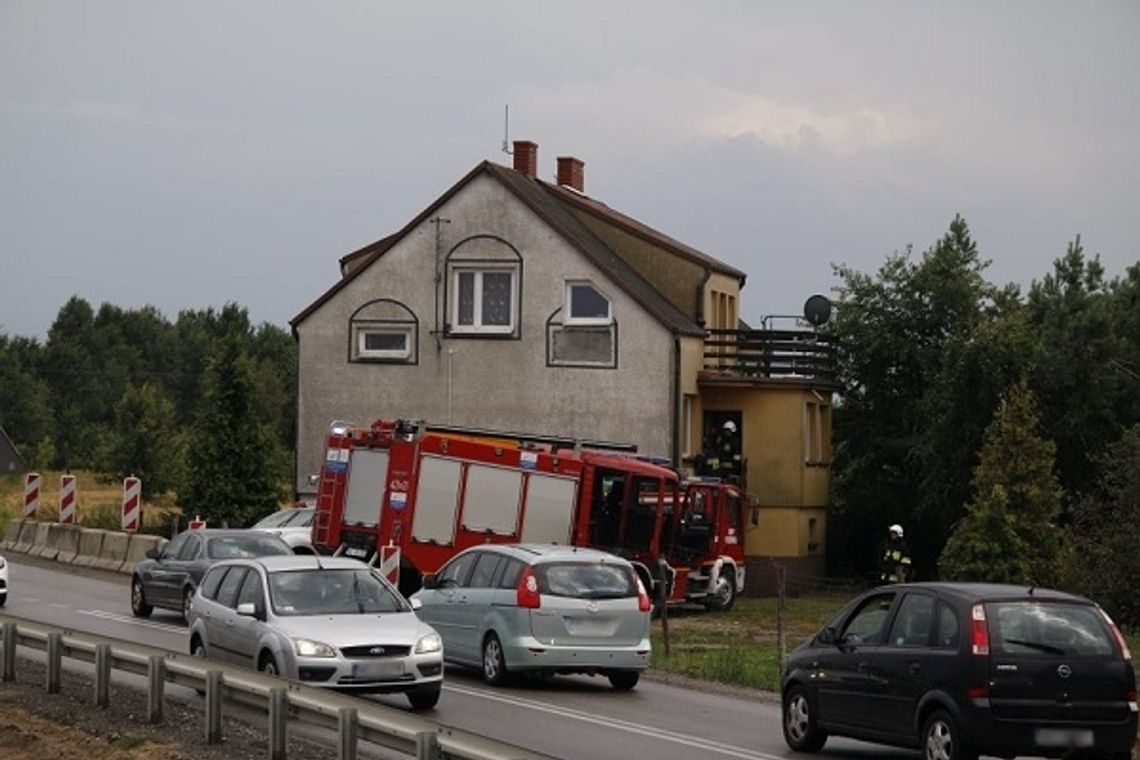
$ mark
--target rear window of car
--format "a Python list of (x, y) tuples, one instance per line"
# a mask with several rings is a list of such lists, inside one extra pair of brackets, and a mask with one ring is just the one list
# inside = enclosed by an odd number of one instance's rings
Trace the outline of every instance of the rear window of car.
[(289, 555), (293, 553), (289, 546), (276, 537), (253, 533), (246, 535), (218, 536), (210, 539), (207, 545), (207, 556), (214, 560), (226, 559)]
[(555, 596), (591, 599), (609, 599), (634, 597), (638, 595), (635, 577), (631, 568), (620, 565), (597, 562), (542, 563), (534, 569), (540, 593)]
[(1079, 656), (1095, 657), (1112, 655), (1114, 651), (1112, 636), (1097, 609), (1093, 606), (1063, 603), (1026, 602), (992, 603), (987, 606), (987, 616), (991, 621), (991, 633), (996, 640), (990, 644), (997, 651), (1007, 655), (1072, 657)]

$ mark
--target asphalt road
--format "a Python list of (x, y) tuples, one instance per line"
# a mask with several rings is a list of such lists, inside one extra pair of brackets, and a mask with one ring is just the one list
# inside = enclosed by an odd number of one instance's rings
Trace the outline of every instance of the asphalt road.
[[(616, 758), (652, 758), (656, 760), (691, 760), (695, 758), (743, 758), (751, 760), (804, 757), (788, 750), (782, 740), (779, 705), (769, 698), (706, 693), (643, 679), (633, 692), (615, 693), (603, 678), (563, 677), (506, 688), (489, 688), (471, 671), (448, 668), (443, 697), (435, 710), (424, 715), (442, 724), (471, 731), (568, 760)], [(188, 648), (185, 627), (178, 615), (157, 610), (147, 621), (134, 618), (129, 610), (127, 577), (94, 571), (65, 571), (61, 566), (7, 554), (11, 567), (11, 591), (6, 612), (39, 622), (181, 652)], [(833, 738), (818, 758), (915, 759), (918, 754)], [(409, 709), (402, 695), (367, 697), (400, 709)]]

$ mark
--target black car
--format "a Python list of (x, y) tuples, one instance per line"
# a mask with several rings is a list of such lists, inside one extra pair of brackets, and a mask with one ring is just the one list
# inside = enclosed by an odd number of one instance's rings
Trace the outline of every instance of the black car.
[(791, 654), (782, 675), (783, 732), (788, 745), (798, 752), (817, 752), (831, 733), (894, 746), (921, 748), (927, 760), (959, 760), (979, 755), (1073, 757), (1128, 760), (1138, 730), (1136, 678), (1126, 641), (1108, 616), (1092, 601), (1066, 593), (1022, 586), (975, 584), (920, 583), (886, 586), (864, 594), (846, 606), (823, 630)]
[(262, 531), (211, 529), (199, 529), (180, 532), (161, 550), (147, 551), (147, 559), (138, 563), (131, 580), (130, 602), (133, 615), (147, 618), (156, 606), (180, 611), (186, 617), (194, 593), (205, 572), (213, 563), (227, 559), (294, 554), (293, 550), (279, 537)]

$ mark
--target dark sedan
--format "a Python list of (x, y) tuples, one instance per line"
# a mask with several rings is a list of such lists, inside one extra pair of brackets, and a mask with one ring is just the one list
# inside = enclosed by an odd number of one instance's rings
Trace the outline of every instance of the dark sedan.
[(292, 548), (277, 536), (259, 531), (212, 529), (187, 530), (177, 535), (161, 550), (152, 550), (147, 553), (148, 558), (138, 564), (132, 576), (130, 598), (133, 615), (147, 618), (156, 606), (181, 612), (186, 617), (194, 592), (208, 568), (216, 562), (229, 559), (270, 556), (293, 555)]

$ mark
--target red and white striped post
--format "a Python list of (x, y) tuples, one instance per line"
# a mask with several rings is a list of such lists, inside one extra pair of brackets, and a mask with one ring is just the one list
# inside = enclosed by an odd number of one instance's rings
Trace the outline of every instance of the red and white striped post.
[(124, 478), (123, 485), (122, 514), (122, 530), (126, 532), (138, 532), (141, 524), (141, 482), (139, 478), (132, 476)]
[(24, 504), (23, 515), (24, 519), (34, 520), (39, 504), (39, 499), (41, 484), (41, 477), (39, 473), (32, 472), (26, 474), (25, 481)]
[(72, 525), (76, 524), (77, 520), (76, 507), (76, 477), (72, 474), (65, 474), (61, 476), (60, 485), (59, 514), (59, 522), (63, 524)]
[(380, 573), (392, 584), (398, 586), (399, 581), (400, 561), (400, 548), (389, 542), (389, 544), (381, 547), (380, 554)]

